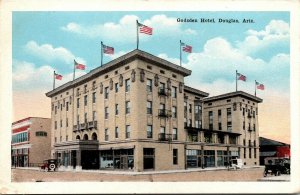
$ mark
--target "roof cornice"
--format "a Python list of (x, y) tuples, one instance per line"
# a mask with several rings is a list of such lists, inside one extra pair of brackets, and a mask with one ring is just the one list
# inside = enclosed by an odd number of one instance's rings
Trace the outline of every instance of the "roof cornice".
[(254, 96), (250, 94), (243, 91), (235, 91), (237, 92), (233, 92), (220, 95), (206, 98), (203, 99), (204, 102), (209, 102), (219, 100), (225, 99), (233, 97), (241, 96), (242, 97), (247, 98), (257, 103), (262, 103), (263, 101), (264, 100), (256, 96)]
[(175, 72), (180, 74), (184, 76), (188, 76), (191, 74), (191, 70), (185, 69), (187, 68), (182, 67), (163, 59), (141, 50), (136, 49), (132, 51), (109, 62), (103, 65), (92, 70), (88, 73), (78, 78), (73, 81), (70, 81), (59, 87), (53, 90), (46, 93), (47, 98), (48, 97), (52, 97), (56, 95), (62, 91), (65, 90), (75, 87), (81, 84), (93, 79), (110, 71), (117, 68), (129, 63), (137, 59), (142, 60), (161, 67)]

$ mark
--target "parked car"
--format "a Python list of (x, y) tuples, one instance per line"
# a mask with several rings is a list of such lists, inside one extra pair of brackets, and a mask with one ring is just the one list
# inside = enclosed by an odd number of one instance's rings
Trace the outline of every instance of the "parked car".
[(265, 166), (264, 177), (266, 177), (268, 173), (269, 174), (273, 175), (278, 176), (282, 174), (290, 174), (290, 159), (281, 157), (268, 157), (266, 158), (265, 159)]
[(47, 159), (46, 161), (45, 159), (43, 163), (40, 167), (40, 169), (46, 171), (46, 172), (51, 171), (56, 171), (58, 166), (57, 161), (57, 159)]

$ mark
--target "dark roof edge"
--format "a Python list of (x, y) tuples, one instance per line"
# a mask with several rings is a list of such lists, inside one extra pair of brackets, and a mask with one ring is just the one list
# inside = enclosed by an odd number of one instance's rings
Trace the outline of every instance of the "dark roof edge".
[(14, 125), (18, 123), (25, 122), (23, 121), (29, 120), (33, 118), (44, 119), (50, 119), (52, 118), (40, 117), (27, 117), (16, 121), (11, 124)]
[(210, 97), (203, 99), (204, 102), (208, 102), (218, 100), (224, 99), (237, 96), (240, 96), (248, 98), (258, 103), (262, 103), (263, 101), (264, 100), (260, 98), (252, 95), (243, 91), (235, 91), (237, 92), (232, 92), (224, 94), (223, 94), (216, 96)]
[(187, 68), (182, 67), (163, 59), (141, 50), (136, 49), (107, 63), (100, 67), (98, 67), (92, 70), (86, 74), (80, 77), (75, 79), (74, 81), (70, 81), (61, 86), (57, 87), (57, 88), (46, 93), (46, 96), (49, 97), (55, 96), (57, 94), (62, 90), (74, 87), (75, 85), (90, 79), (94, 76), (102, 73), (104, 74), (105, 73), (116, 66), (122, 66), (124, 61), (128, 61), (130, 62), (136, 59), (147, 60), (157, 64), (162, 65), (163, 68), (170, 69), (185, 76), (187, 76), (191, 74), (191, 70), (185, 69)]
[(208, 97), (209, 95), (209, 93), (204, 92), (200, 90), (190, 87), (186, 85), (184, 85), (184, 91), (186, 91), (193, 94), (198, 95), (205, 97)]

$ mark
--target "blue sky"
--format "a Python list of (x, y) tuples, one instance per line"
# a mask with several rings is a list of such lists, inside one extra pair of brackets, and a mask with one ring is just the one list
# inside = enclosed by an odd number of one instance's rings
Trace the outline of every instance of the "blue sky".
[[(87, 71), (76, 71), (76, 78), (99, 66), (101, 61), (100, 42), (115, 48), (115, 56), (105, 56), (103, 61), (105, 63), (136, 48), (136, 31), (135, 20), (153, 28), (153, 36), (140, 34), (140, 49), (175, 63), (179, 65), (179, 40), (193, 47), (193, 54), (183, 53), (183, 66), (192, 70), (192, 75), (185, 79), (185, 83), (214, 95), (235, 91), (235, 69), (247, 76), (247, 82), (239, 82), (239, 89), (254, 94), (254, 80), (261, 82), (266, 86), (266, 91), (258, 91), (258, 95), (266, 100), (265, 106), (267, 111), (268, 100), (278, 102), (289, 100), (290, 64), (290, 16), (289, 12), (167, 12), (144, 12), (13, 12), (13, 89), (15, 93), (19, 92), (30, 93), (43, 93), (52, 89), (52, 76), (53, 69), (64, 76), (63, 81), (57, 81), (57, 86), (62, 84), (72, 79), (73, 59), (87, 65)], [(177, 18), (215, 19), (216, 23), (177, 23)], [(241, 23), (218, 23), (219, 18), (226, 19), (237, 19)], [(256, 23), (242, 23), (242, 19), (252, 19)], [(283, 111), (279, 108), (273, 112), (279, 115)]]
[[(67, 60), (58, 51), (55, 55), (61, 56), (44, 57), (37, 48), (47, 45), (53, 49), (64, 48), (70, 52), (77, 59), (83, 59), (83, 62), (87, 64), (87, 71), (97, 67), (100, 63), (100, 42), (102, 41), (106, 44), (114, 47), (117, 54), (113, 58), (132, 50), (136, 48), (136, 36), (134, 23), (130, 22), (135, 20), (135, 16), (140, 21), (152, 26), (154, 30), (153, 36), (149, 37), (145, 35), (141, 35), (140, 49), (147, 51), (155, 55), (164, 54), (163, 56), (168, 59), (179, 58), (179, 39), (193, 47), (193, 53), (199, 53), (203, 52), (205, 44), (210, 40), (218, 37), (223, 39), (238, 49), (237, 45), (242, 44), (249, 35), (248, 31), (252, 30), (257, 32), (265, 30), (266, 26), (272, 21), (281, 21), (289, 24), (289, 12), (13, 12), (13, 59), (34, 63), (35, 67), (39, 67), (45, 65), (49, 65), (62, 74), (69, 74), (72, 70), (72, 60)], [(245, 54), (254, 59), (259, 59), (269, 62), (277, 53), (289, 54), (289, 38), (273, 41), (262, 48), (258, 45)], [(177, 23), (176, 18), (215, 18), (216, 23)], [(212, 82), (218, 77), (227, 80), (231, 80), (232, 76), (212, 71), (214, 77), (206, 77), (205, 81)], [(217, 23), (219, 18), (228, 19), (238, 19), (240, 23)], [(108, 28), (104, 34), (100, 34), (105, 25), (110, 26), (108, 24), (115, 25), (116, 32), (113, 31), (114, 27)], [(35, 43), (30, 46), (36, 46), (34, 51), (30, 51), (25, 47), (31, 45), (28, 43)], [(245, 19), (253, 19), (256, 23), (241, 23)], [(190, 63), (187, 59), (188, 55), (183, 53), (183, 63)], [(104, 56), (104, 62), (111, 61), (111, 56)], [(288, 77), (289, 68), (280, 74)], [(244, 70), (238, 63), (234, 69)], [(77, 32), (72, 28), (72, 23), (74, 28), (80, 28)], [(197, 66), (201, 70), (201, 61)], [(186, 65), (187, 69), (194, 66)], [(247, 72), (242, 73), (248, 76)], [(120, 24), (122, 19), (124, 24)], [(251, 72), (251, 76), (256, 74)], [(153, 16), (162, 16), (156, 18)], [(123, 28), (126, 32), (123, 34)], [(162, 25), (164, 21), (166, 25)]]

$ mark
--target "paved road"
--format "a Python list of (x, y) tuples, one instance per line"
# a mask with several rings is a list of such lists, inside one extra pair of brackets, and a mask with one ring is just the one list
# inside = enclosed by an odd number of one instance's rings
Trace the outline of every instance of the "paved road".
[(166, 173), (162, 173), (136, 174), (117, 174), (116, 170), (113, 174), (105, 172), (91, 172), (93, 171), (85, 172), (86, 171), (78, 172), (74, 172), (70, 171), (66, 172), (43, 172), (34, 170), (30, 170), (12, 169), (12, 182), (51, 182), (74, 181), (72, 182), (81, 181), (130, 181), (143, 182), (147, 181), (152, 182), (160, 182), (193, 181), (257, 181), (262, 178), (264, 168), (248, 168), (248, 169), (236, 170), (219, 170), (197, 171), (193, 170), (189, 172)]

